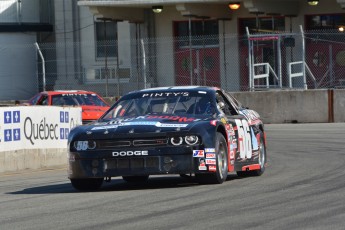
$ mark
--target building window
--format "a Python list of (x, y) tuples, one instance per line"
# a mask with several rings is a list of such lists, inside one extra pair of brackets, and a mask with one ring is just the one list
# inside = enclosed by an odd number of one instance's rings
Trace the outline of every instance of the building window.
[(307, 15), (306, 18), (306, 29), (309, 30), (322, 30), (329, 29), (333, 30), (336, 29), (336, 31), (340, 27), (345, 25), (345, 14), (331, 14), (329, 15)]
[[(219, 46), (219, 37), (218, 20), (192, 20), (191, 25), (192, 47), (203, 46), (207, 47), (212, 46)], [(174, 22), (175, 35), (178, 39), (178, 48), (189, 47), (189, 21), (180, 21), (178, 22)]]
[(242, 36), (246, 34), (246, 28), (247, 26), (250, 32), (251, 33), (257, 33), (255, 32), (262, 33), (274, 33), (278, 31), (285, 31), (285, 18), (280, 16), (276, 17), (268, 17), (248, 18), (243, 18), (239, 19), (239, 32)]
[(97, 21), (96, 23), (95, 21), (96, 35), (96, 57), (99, 58), (112, 57), (116, 57), (117, 55), (117, 22), (107, 21)]

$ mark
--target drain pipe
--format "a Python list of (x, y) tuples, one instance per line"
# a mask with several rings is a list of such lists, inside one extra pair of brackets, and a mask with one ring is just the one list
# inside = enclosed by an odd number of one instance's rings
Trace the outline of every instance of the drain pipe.
[(45, 65), (45, 60), (43, 55), (41, 51), (37, 42), (34, 43), (37, 50), (42, 60), (42, 73), (43, 79), (42, 77), (43, 85), (43, 91), (46, 91), (46, 80)]

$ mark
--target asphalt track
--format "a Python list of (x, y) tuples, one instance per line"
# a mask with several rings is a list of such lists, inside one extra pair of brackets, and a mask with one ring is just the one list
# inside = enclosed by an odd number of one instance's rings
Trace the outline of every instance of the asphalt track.
[(163, 176), (151, 178), (147, 184), (130, 185), (117, 178), (104, 185), (101, 191), (80, 193), (74, 190), (67, 179), (65, 168), (6, 174), (0, 174), (0, 229), (12, 230), (31, 229), (176, 229), (325, 229), (345, 229), (345, 123), (337, 124), (300, 124), (266, 125), (268, 141), (268, 166), (265, 173), (260, 177), (245, 178), (241, 179), (234, 175), (229, 175), (227, 181), (220, 185), (199, 185), (192, 181), (176, 176)]

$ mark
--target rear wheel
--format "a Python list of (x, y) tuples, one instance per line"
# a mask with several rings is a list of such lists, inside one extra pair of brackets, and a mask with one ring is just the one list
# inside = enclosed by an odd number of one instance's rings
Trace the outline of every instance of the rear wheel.
[(260, 176), (264, 173), (265, 169), (266, 157), (266, 149), (264, 141), (263, 135), (261, 132), (260, 144), (259, 149), (259, 153), (258, 164), (260, 165), (260, 169), (256, 170), (248, 171), (237, 171), (237, 175), (241, 177), (256, 176)]
[(227, 179), (228, 167), (228, 158), (227, 143), (224, 137), (221, 133), (217, 132), (216, 135), (216, 143), (215, 147), (216, 157), (216, 172), (211, 174), (196, 174), (196, 176), (197, 180), (201, 183), (206, 183), (221, 184)]
[(101, 185), (102, 186), (104, 178), (89, 178), (85, 179), (70, 179), (72, 186), (76, 189), (80, 191), (94, 191), (100, 189)]
[(150, 175), (145, 175), (143, 176), (122, 176), (123, 180), (127, 182), (133, 183), (146, 182), (148, 180), (149, 176)]

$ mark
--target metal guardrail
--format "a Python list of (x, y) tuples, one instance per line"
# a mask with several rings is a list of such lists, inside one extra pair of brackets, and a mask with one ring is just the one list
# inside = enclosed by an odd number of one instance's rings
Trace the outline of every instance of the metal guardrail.
[[(304, 70), (303, 72), (304, 68), (307, 74), (308, 73), (307, 77), (308, 76), (310, 76), (314, 82), (315, 88), (316, 86), (316, 81), (315, 77), (311, 71), (309, 67), (306, 62), (301, 61), (297, 61), (299, 62), (293, 62), (289, 63), (288, 67), (289, 83), (289, 88), (292, 88), (292, 78), (300, 77), (304, 77)], [(301, 72), (297, 72), (293, 73), (293, 66), (297, 66), (298, 65), (302, 65), (302, 70)]]

